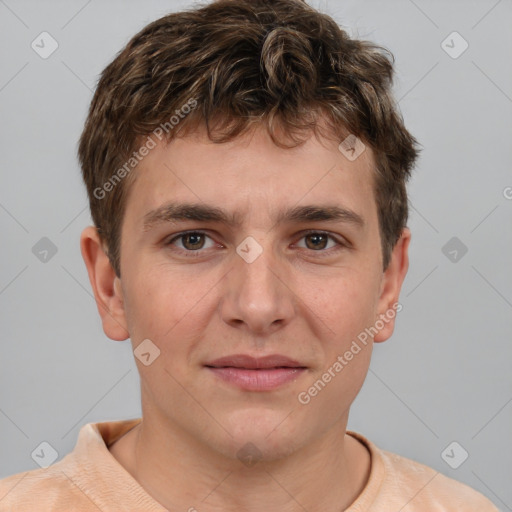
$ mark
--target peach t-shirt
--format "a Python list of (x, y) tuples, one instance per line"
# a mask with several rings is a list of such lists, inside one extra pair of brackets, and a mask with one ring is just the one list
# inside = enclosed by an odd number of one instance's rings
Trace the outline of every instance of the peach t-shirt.
[[(152, 498), (118, 462), (108, 450), (109, 446), (142, 420), (136, 419), (88, 424), (82, 427), (74, 450), (59, 461), (44, 469), (38, 469), (12, 475), (0, 481), (0, 512), (87, 511), (118, 512), (125, 511), (145, 511), (166, 512), (165, 508)], [(350, 431), (346, 433), (361, 441), (369, 450), (371, 457), (371, 468), (368, 482), (359, 497), (345, 512), (497, 512), (497, 508), (484, 496), (471, 488), (445, 476), (426, 466), (400, 456), (381, 450), (360, 434)], [(199, 512), (201, 507), (195, 504)]]

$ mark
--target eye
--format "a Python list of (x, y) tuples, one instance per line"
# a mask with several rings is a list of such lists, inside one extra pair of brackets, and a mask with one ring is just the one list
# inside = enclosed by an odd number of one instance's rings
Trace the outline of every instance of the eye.
[[(166, 245), (175, 245), (175, 242), (179, 241), (182, 245), (176, 244), (177, 248), (187, 252), (191, 252), (198, 251), (201, 249), (207, 249), (213, 247), (215, 243), (213, 241), (206, 233), (199, 231), (192, 231), (188, 232), (182, 233), (174, 237), (167, 242)], [(208, 238), (213, 243), (209, 246), (205, 246), (205, 238)]]
[[(189, 231), (180, 233), (174, 236), (165, 243), (166, 246), (173, 246), (173, 249), (187, 256), (201, 255), (202, 250), (214, 248), (217, 243), (203, 231)], [(312, 231), (303, 232), (300, 241), (305, 240), (305, 245), (296, 244), (297, 247), (304, 248), (310, 251), (320, 253), (327, 255), (350, 246), (348, 243), (341, 240), (327, 232), (310, 230)], [(207, 243), (207, 238), (210, 242), (209, 246)]]
[[(302, 236), (301, 240), (306, 240), (305, 244), (305, 248), (317, 252), (332, 252), (331, 249), (335, 251), (347, 246), (347, 245), (332, 235), (326, 232), (318, 231), (309, 231)], [(328, 247), (329, 240), (333, 241), (335, 244)]]

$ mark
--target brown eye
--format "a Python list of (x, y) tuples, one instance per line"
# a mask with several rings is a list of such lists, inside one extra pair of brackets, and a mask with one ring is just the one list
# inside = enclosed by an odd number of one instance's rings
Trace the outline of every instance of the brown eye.
[(351, 247), (351, 244), (342, 237), (339, 238), (325, 231), (316, 231), (312, 230), (310, 231), (302, 232), (302, 237), (296, 246), (306, 250), (310, 254), (314, 251), (315, 257), (332, 256), (338, 252), (345, 250)]
[(329, 236), (322, 233), (315, 233), (311, 234), (305, 235), (306, 245), (308, 248), (313, 250), (320, 249), (325, 249), (328, 242)]
[(192, 233), (188, 234), (182, 235), (183, 245), (186, 249), (193, 250), (201, 249), (204, 244), (204, 236), (199, 233)]
[[(167, 242), (167, 245), (174, 246), (179, 250), (183, 252), (192, 252), (210, 248), (214, 246), (214, 242), (207, 234), (202, 232), (191, 231), (177, 235)], [(210, 246), (205, 246), (206, 239), (210, 239)]]

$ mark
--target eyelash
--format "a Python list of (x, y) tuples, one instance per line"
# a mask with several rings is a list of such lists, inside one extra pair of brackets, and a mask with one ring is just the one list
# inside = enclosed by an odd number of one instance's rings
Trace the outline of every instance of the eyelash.
[[(337, 243), (337, 246), (329, 249), (321, 249), (316, 251), (311, 249), (309, 251), (316, 253), (321, 257), (324, 256), (328, 256), (339, 251), (351, 247), (348, 243), (339, 239), (328, 232), (319, 230), (307, 230), (309, 231), (302, 232), (300, 240), (309, 235), (314, 234), (324, 235)], [(213, 238), (208, 233), (200, 230), (192, 230), (180, 233), (174, 236), (164, 244), (167, 246), (171, 246), (176, 241), (188, 235), (192, 234), (203, 235), (209, 238)], [(186, 257), (193, 257), (208, 249), (189, 250), (176, 248), (174, 250), (183, 254), (184, 253)]]

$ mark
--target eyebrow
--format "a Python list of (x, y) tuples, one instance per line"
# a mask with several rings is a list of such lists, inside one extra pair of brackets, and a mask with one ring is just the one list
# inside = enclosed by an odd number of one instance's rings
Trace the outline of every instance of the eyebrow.
[[(143, 218), (143, 230), (147, 231), (158, 225), (165, 223), (175, 223), (181, 221), (204, 221), (215, 222), (231, 226), (238, 227), (242, 224), (242, 216), (240, 212), (231, 213), (212, 205), (196, 203), (176, 203), (170, 202), (150, 211)], [(334, 205), (305, 205), (279, 211), (275, 223), (308, 222), (326, 221), (333, 222), (342, 222), (355, 225), (360, 228), (364, 228), (365, 220), (361, 215), (349, 209)]]

